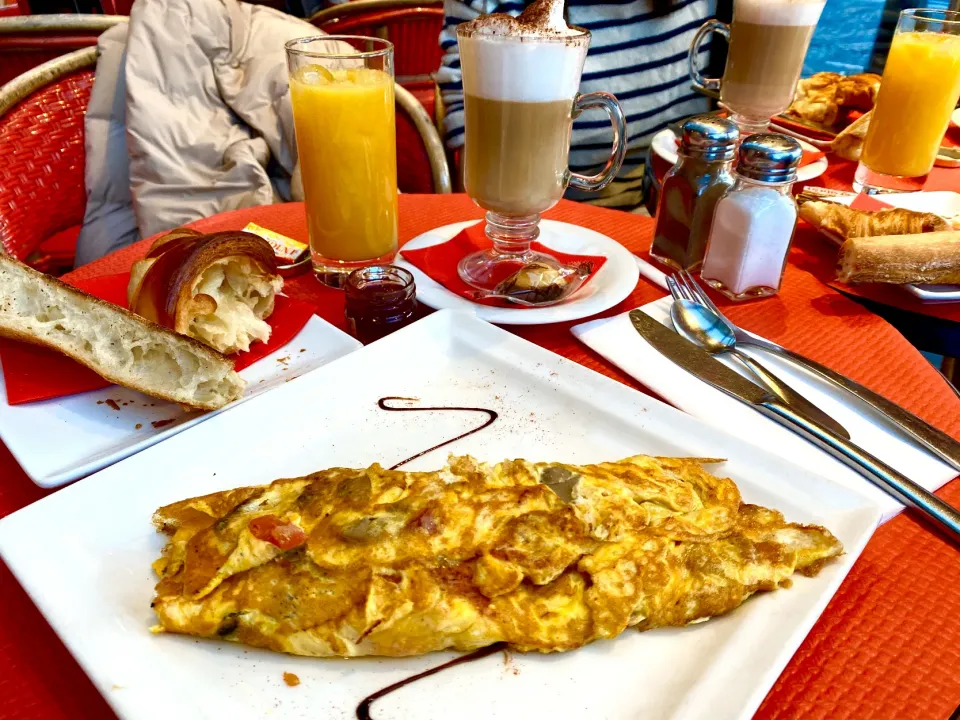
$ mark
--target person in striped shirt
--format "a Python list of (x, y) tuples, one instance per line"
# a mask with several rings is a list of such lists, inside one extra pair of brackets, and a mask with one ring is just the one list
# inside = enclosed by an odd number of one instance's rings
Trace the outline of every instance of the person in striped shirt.
[[(602, 192), (589, 194), (568, 190), (566, 197), (608, 207), (634, 211), (641, 204), (645, 153), (654, 134), (671, 123), (709, 109), (709, 100), (691, 90), (687, 65), (688, 46), (698, 28), (715, 14), (717, 0), (634, 0), (630, 1), (566, 0), (566, 22), (590, 31), (592, 38), (581, 81), (580, 93), (603, 90), (615, 94), (622, 105), (627, 122), (628, 152), (618, 178)], [(503, 13), (518, 16), (531, 1), (445, 0), (445, 25), (439, 40), (445, 55), (437, 78), (445, 110), (445, 142), (452, 151), (463, 146), (464, 106), (456, 32), (456, 25), (484, 14)], [(574, 121), (570, 162), (571, 170), (591, 175), (600, 170), (609, 156), (611, 140), (610, 122), (598, 112), (588, 111)], [(708, 44), (704, 44), (700, 64), (706, 66)]]

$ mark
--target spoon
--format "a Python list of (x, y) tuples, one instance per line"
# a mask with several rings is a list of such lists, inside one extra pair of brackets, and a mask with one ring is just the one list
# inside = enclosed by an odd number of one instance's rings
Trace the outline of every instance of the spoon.
[(842, 425), (814, 405), (757, 361), (737, 349), (736, 340), (730, 328), (711, 311), (698, 303), (675, 297), (670, 312), (673, 323), (679, 334), (714, 355), (728, 352), (766, 387), (782, 399), (794, 410), (846, 439), (850, 439), (850, 435)]
[(584, 265), (565, 265), (555, 261), (549, 262), (538, 260), (525, 265), (512, 275), (502, 281), (491, 291), (479, 290), (473, 293), (476, 300), (495, 299), (503, 300), (526, 307), (546, 307), (562, 302), (579, 290), (592, 271), (591, 267)]

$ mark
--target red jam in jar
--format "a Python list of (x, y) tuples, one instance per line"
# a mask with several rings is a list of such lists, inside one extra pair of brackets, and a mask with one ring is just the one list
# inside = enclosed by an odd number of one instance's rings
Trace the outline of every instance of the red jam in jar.
[(345, 315), (351, 334), (365, 344), (375, 341), (412, 322), (417, 307), (415, 282), (411, 273), (403, 268), (391, 265), (374, 265), (354, 270), (348, 277), (344, 286), (345, 294)]

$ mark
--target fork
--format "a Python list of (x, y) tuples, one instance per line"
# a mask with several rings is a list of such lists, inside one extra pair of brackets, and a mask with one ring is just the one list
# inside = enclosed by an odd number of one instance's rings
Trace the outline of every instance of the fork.
[(842, 425), (805, 398), (761, 363), (748, 356), (737, 348), (735, 337), (713, 313), (697, 300), (693, 279), (687, 274), (667, 277), (666, 282), (674, 300), (670, 314), (676, 330), (687, 339), (713, 355), (728, 353), (764, 387), (780, 398), (796, 412), (821, 425), (845, 439), (850, 440), (850, 434)]
[(680, 271), (686, 286), (694, 295), (696, 301), (716, 315), (718, 321), (726, 325), (738, 344), (756, 347), (779, 356), (817, 375), (831, 385), (847, 392), (866, 404), (884, 420), (908, 436), (955, 470), (960, 471), (960, 443), (898, 405), (849, 378), (817, 362), (763, 338), (751, 334), (738, 327), (724, 315), (690, 274), (686, 271)]

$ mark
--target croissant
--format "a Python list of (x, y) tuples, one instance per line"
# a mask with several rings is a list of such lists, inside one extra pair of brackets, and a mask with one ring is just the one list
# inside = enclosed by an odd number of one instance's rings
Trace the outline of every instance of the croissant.
[(842, 244), (838, 262), (838, 279), (844, 282), (865, 282), (898, 284), (913, 283), (960, 284), (960, 231), (918, 234), (852, 238)]
[(277, 274), (275, 252), (265, 240), (250, 233), (230, 231), (204, 235), (188, 228), (179, 228), (156, 239), (144, 259), (134, 263), (128, 288), (129, 309), (149, 320), (204, 343), (225, 354), (248, 350), (253, 341), (267, 342), (272, 330), (265, 320), (273, 312), (275, 295), (282, 287), (283, 279)]
[(807, 201), (800, 206), (800, 216), (814, 227), (834, 235), (843, 240), (859, 237), (917, 234), (950, 230), (951, 226), (945, 219), (935, 214), (917, 212), (899, 208), (871, 211), (856, 210), (836, 203), (816, 201)]
[(821, 72), (799, 81), (794, 102), (787, 111), (787, 115), (797, 118), (812, 126), (829, 131), (835, 131), (850, 124), (852, 118), (858, 114), (872, 110), (880, 84), (881, 77), (872, 73), (864, 73), (846, 76), (831, 72)]

